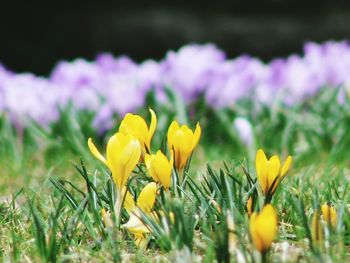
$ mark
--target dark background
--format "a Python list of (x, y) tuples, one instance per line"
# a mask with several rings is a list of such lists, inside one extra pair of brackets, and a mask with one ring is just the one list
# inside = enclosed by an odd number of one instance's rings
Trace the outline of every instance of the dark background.
[(192, 42), (204, 43), (213, 42), (221, 48), (231, 57), (246, 53), (259, 57), (266, 61), (277, 56), (286, 56), (294, 51), (300, 53), (304, 42), (309, 41), (321, 42), (332, 39), (339, 40), (350, 38), (350, 1), (278, 0), (252, 0), (210, 1), (170, 1), (164, 0), (150, 1), (117, 1), (81, 2), (73, 1), (48, 1), (44, 2), (26, 1), (1, 2), (0, 9), (0, 62), (8, 68), (17, 72), (31, 71), (37, 74), (47, 75), (59, 60), (70, 60), (80, 56), (92, 60), (98, 53), (108, 51), (117, 55), (126, 54), (138, 62), (150, 58), (161, 59), (169, 49), (177, 49), (183, 45)]

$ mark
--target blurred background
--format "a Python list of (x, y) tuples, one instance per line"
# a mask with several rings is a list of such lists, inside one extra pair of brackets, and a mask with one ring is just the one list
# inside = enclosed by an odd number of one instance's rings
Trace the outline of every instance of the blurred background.
[(168, 49), (176, 49), (191, 42), (202, 43), (212, 42), (227, 53), (228, 57), (235, 57), (244, 53), (250, 54), (267, 61), (277, 56), (286, 56), (292, 53), (300, 53), (306, 41), (344, 40), (350, 38), (350, 1), (333, 0), (264, 0), (198, 1), (191, 0), (181, 1), (158, 0), (154, 1), (114, 1), (108, 0), (98, 2), (58, 1), (54, 2), (14, 1), (3, 3), (0, 9), (0, 63), (15, 72), (29, 71), (41, 75), (47, 75), (59, 60), (71, 60), (78, 57), (93, 59), (99, 52), (111, 52), (116, 55), (126, 54), (139, 63), (147, 58), (162, 59)]

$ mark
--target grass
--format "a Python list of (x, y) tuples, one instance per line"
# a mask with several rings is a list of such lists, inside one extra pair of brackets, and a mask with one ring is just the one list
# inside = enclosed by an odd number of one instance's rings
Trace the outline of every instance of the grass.
[[(293, 167), (272, 198), (272, 205), (276, 208), (278, 216), (278, 234), (267, 257), (270, 262), (341, 262), (349, 259), (350, 229), (349, 159), (350, 103), (347, 99), (342, 105), (336, 101), (336, 90), (326, 91), (304, 104), (288, 108), (277, 104), (271, 108), (250, 109), (257, 107), (248, 101), (238, 103), (235, 108), (216, 111), (207, 108), (200, 102), (186, 107), (178, 101), (172, 105), (156, 105), (150, 100), (149, 104), (158, 113), (159, 123), (153, 143), (154, 151), (163, 145), (167, 127), (171, 120), (176, 117), (193, 125), (199, 119), (203, 132), (200, 145), (195, 152), (184, 184), (171, 190), (171, 194), (160, 191), (157, 198), (155, 211), (163, 211), (164, 218), (159, 222), (144, 214), (140, 215), (151, 231), (147, 249), (139, 249), (135, 246), (133, 236), (118, 224), (113, 206), (116, 191), (108, 171), (89, 154), (86, 143), (88, 137), (97, 137), (91, 126), (92, 113), (76, 112), (69, 108), (62, 111), (62, 117), (58, 124), (45, 129), (31, 123), (25, 130), (16, 130), (5, 115), (0, 118), (0, 139), (3, 143), (0, 150), (0, 258), (6, 262), (103, 262), (107, 261), (172, 262), (181, 259), (185, 261), (224, 262), (257, 262), (261, 259), (250, 241), (246, 204), (249, 194), (256, 193), (255, 208), (262, 207), (264, 200), (255, 181), (255, 152), (260, 146), (270, 154), (292, 155), (294, 159)], [(312, 238), (312, 216), (325, 203), (331, 203), (337, 210), (337, 225), (333, 228), (325, 227), (325, 237), (321, 243)], [(231, 125), (234, 116), (246, 116), (252, 123), (256, 142), (249, 147), (243, 146)], [(136, 196), (151, 179), (137, 168), (131, 179), (130, 187)], [(111, 211), (114, 226), (106, 227), (103, 223), (101, 208)], [(113, 130), (96, 140), (101, 149)], [(120, 219), (122, 224), (128, 221), (129, 215), (123, 208)], [(147, 109), (139, 111), (143, 116), (147, 116)], [(188, 114), (195, 108), (195, 114)]]

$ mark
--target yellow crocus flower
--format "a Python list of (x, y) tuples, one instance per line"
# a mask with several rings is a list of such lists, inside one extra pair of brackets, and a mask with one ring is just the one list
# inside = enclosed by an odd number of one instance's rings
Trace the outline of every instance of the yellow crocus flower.
[(167, 190), (170, 186), (171, 180), (171, 176), (173, 165), (173, 156), (169, 161), (168, 159), (159, 149), (156, 154), (148, 155), (146, 155), (145, 162), (148, 170), (150, 174), (154, 181), (158, 182)]
[(267, 252), (271, 246), (272, 242), (275, 238), (277, 234), (277, 225), (278, 221), (276, 212), (272, 205), (268, 204), (262, 210), (259, 214), (253, 213), (250, 219), (249, 229), (252, 241), (255, 248), (263, 254)]
[(197, 123), (196, 128), (194, 132), (185, 125), (180, 126), (176, 121), (173, 121), (170, 126), (168, 130), (167, 136), (168, 140), (168, 146), (170, 151), (173, 151), (174, 156), (175, 166), (179, 173), (185, 166), (187, 161), (194, 149), (197, 145), (201, 134), (201, 129), (199, 123)]
[(292, 161), (292, 157), (288, 156), (282, 167), (279, 157), (276, 155), (273, 156), (268, 160), (263, 150), (259, 149), (256, 156), (256, 171), (258, 180), (263, 193), (266, 195), (272, 195), (281, 181), (288, 171), (291, 165)]
[(107, 146), (107, 158), (104, 157), (97, 149), (93, 143), (91, 138), (89, 138), (88, 143), (89, 148), (92, 154), (106, 165), (112, 173), (113, 179), (119, 190), (121, 191), (123, 187), (126, 183), (130, 175), (136, 166), (140, 158), (141, 153), (141, 149), (139, 141), (135, 137), (130, 134), (117, 133), (108, 140)]
[(142, 222), (141, 217), (140, 211), (147, 215), (152, 215), (151, 211), (152, 211), (156, 198), (157, 187), (155, 182), (151, 182), (144, 187), (139, 196), (137, 200), (136, 206), (130, 213), (130, 218), (127, 223), (122, 226), (135, 236), (135, 242), (137, 246), (144, 246), (146, 241), (146, 236), (150, 231), (148, 227)]
[(321, 206), (321, 210), (322, 212), (323, 218), (326, 222), (326, 223), (334, 228), (336, 227), (337, 221), (337, 213), (334, 207), (331, 206), (327, 204), (325, 204)]
[(157, 118), (155, 112), (151, 109), (149, 109), (151, 116), (151, 122), (149, 128), (146, 122), (141, 116), (132, 114), (131, 113), (127, 113), (121, 122), (119, 129), (119, 132), (126, 134), (130, 134), (136, 137), (140, 143), (142, 150), (143, 157), (146, 153), (150, 153), (151, 149), (150, 150), (151, 144), (151, 140), (154, 134), (157, 124)]

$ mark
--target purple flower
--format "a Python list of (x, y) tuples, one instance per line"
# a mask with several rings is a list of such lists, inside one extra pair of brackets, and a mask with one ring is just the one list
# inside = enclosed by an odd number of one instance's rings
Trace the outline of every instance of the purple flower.
[(245, 145), (250, 146), (253, 144), (254, 140), (253, 129), (251, 124), (246, 118), (240, 117), (236, 117), (233, 123), (234, 128), (238, 133), (238, 135), (240, 139)]
[(99, 106), (100, 100), (98, 96), (98, 92), (101, 86), (102, 77), (96, 64), (87, 62), (86, 60), (78, 59), (72, 62), (60, 62), (52, 73), (50, 78), (51, 82), (59, 87), (58, 100), (63, 106), (70, 102), (79, 109), (86, 109), (95, 110)]
[[(276, 59), (267, 64), (263, 63), (258, 59), (247, 56), (242, 56), (232, 60), (226, 60), (223, 52), (211, 44), (203, 45), (194, 44), (185, 46), (176, 51), (169, 51), (163, 61), (157, 62), (153, 60), (147, 60), (139, 64), (124, 56), (114, 57), (110, 54), (99, 54), (94, 62), (89, 62), (83, 59), (77, 59), (71, 62), (62, 61), (58, 64), (48, 79), (37, 77), (31, 74), (16, 74), (8, 71), (0, 65), (0, 113), (6, 111), (14, 123), (25, 126), (27, 121), (31, 119), (45, 126), (59, 118), (58, 107), (64, 107), (69, 103), (79, 110), (89, 110), (97, 113), (93, 125), (101, 132), (112, 127), (114, 115), (122, 116), (128, 112), (134, 112), (144, 106), (146, 94), (152, 90), (156, 92), (156, 98), (159, 103), (166, 103), (167, 99), (165, 91), (166, 87), (170, 88), (183, 98), (185, 102), (189, 103), (203, 95), (208, 105), (217, 108), (234, 106), (240, 99), (249, 98), (256, 103), (271, 104), (275, 101), (281, 101), (288, 105), (301, 103), (319, 92), (321, 88), (342, 86), (346, 89), (350, 88), (350, 45), (346, 42), (340, 42), (330, 41), (323, 44), (307, 43), (304, 47), (304, 55), (292, 55), (285, 59)], [(238, 119), (235, 126), (240, 127), (248, 126)]]
[(216, 68), (206, 92), (206, 99), (209, 105), (216, 107), (223, 107), (232, 105), (238, 100), (251, 94), (253, 88), (263, 79), (266, 74), (266, 66), (256, 59), (251, 58), (247, 56), (243, 56), (235, 60), (227, 61)]
[(4, 109), (9, 112), (9, 116), (14, 122), (25, 126), (27, 121), (33, 120), (42, 125), (46, 126), (50, 123), (58, 119), (59, 115), (56, 100), (56, 89), (46, 79), (37, 77), (31, 74), (19, 74), (8, 77), (2, 80), (3, 87), (6, 87), (6, 92), (4, 92), (3, 103)]
[(101, 134), (113, 128), (114, 124), (113, 119), (113, 111), (110, 105), (106, 104), (99, 108), (93, 121), (93, 127)]
[(97, 56), (96, 60), (96, 64), (100, 71), (100, 73), (115, 73), (127, 71), (134, 69), (137, 69), (138, 65), (133, 61), (129, 58), (125, 56), (122, 56), (117, 58), (113, 57), (113, 55), (104, 53), (106, 54), (101, 54)]
[(4, 101), (5, 91), (5, 87), (4, 83), (6, 78), (8, 78), (8, 73), (4, 67), (0, 64), (0, 116), (4, 108)]
[(281, 59), (274, 59), (270, 64), (265, 66), (266, 73), (256, 85), (254, 93), (256, 97), (255, 99), (259, 102), (267, 105), (271, 105), (276, 98), (277, 98), (280, 91), (284, 86), (287, 72), (286, 71), (286, 64), (285, 60)]
[(163, 85), (171, 88), (180, 94), (183, 98), (187, 102), (195, 99), (204, 92), (208, 85), (216, 68), (220, 66), (224, 61), (225, 57), (224, 53), (211, 44), (205, 45), (190, 45), (182, 47), (178, 52), (169, 51), (165, 59), (162, 63), (162, 67)]

